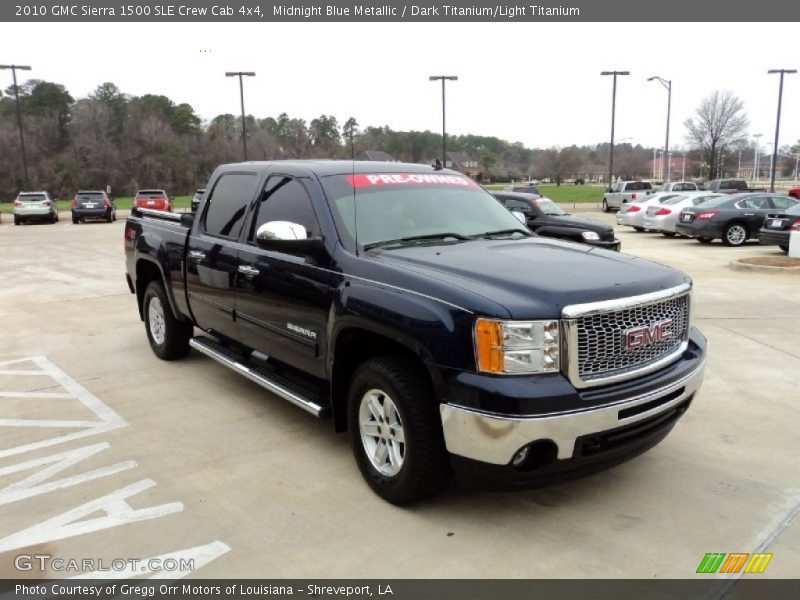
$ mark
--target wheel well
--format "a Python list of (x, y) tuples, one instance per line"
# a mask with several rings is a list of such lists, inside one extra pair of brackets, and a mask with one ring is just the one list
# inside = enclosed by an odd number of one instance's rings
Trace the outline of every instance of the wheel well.
[(353, 375), (358, 366), (370, 358), (385, 355), (397, 355), (402, 356), (418, 364), (431, 382), (429, 373), (424, 363), (419, 356), (406, 346), (396, 341), (382, 335), (358, 328), (348, 328), (339, 333), (334, 350), (334, 359), (332, 377), (332, 390), (331, 394), (335, 428), (337, 432), (347, 431), (347, 417), (346, 413), (348, 388)]
[(146, 260), (139, 260), (136, 265), (136, 294), (140, 317), (143, 320), (143, 304), (144, 292), (151, 281), (162, 279), (161, 273), (155, 264)]

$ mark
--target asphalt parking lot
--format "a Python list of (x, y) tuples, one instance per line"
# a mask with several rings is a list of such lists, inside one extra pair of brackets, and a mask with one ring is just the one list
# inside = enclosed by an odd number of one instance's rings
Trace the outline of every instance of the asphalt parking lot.
[[(522, 578), (559, 577), (691, 578), (706, 552), (771, 552), (775, 555), (762, 577), (797, 577), (800, 547), (800, 479), (797, 452), (800, 345), (799, 277), (734, 271), (726, 265), (735, 257), (777, 255), (779, 250), (752, 244), (737, 249), (616, 228), (625, 252), (680, 268), (695, 278), (694, 320), (710, 341), (705, 382), (691, 409), (661, 445), (631, 462), (588, 478), (544, 489), (498, 494), (451, 488), (430, 502), (401, 509), (379, 500), (360, 479), (346, 436), (195, 352), (180, 362), (162, 362), (152, 354), (125, 279), (122, 247), (124, 218), (115, 223), (13, 226), (5, 218), (0, 231), (0, 577), (59, 576), (49, 569), (18, 570), (14, 559), (21, 554), (45, 554), (65, 558), (104, 560), (174, 556), (195, 558), (196, 577)], [(592, 209), (585, 214), (612, 223), (615, 217)]]

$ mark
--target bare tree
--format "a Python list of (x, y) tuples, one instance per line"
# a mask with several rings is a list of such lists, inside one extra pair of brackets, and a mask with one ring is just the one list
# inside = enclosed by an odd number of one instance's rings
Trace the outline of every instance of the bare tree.
[(717, 178), (720, 165), (720, 156), (724, 149), (733, 147), (744, 140), (749, 123), (748, 119), (745, 113), (743, 101), (730, 91), (716, 92), (702, 99), (696, 111), (695, 117), (687, 119), (684, 124), (688, 131), (688, 137), (690, 141), (701, 153), (702, 161), (709, 165), (709, 179)]

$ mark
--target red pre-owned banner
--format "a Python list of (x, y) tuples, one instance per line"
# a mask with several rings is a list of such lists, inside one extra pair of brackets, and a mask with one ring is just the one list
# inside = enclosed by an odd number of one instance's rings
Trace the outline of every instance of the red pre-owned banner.
[(349, 175), (345, 177), (348, 183), (355, 188), (363, 188), (387, 186), (402, 186), (421, 185), (478, 188), (477, 184), (469, 178), (460, 175), (413, 173), (393, 173), (377, 174), (363, 174)]

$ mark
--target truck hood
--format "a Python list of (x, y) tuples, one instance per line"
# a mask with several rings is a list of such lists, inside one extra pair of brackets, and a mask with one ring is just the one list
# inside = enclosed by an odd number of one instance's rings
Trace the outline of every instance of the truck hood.
[[(490, 240), (384, 250), (373, 256), (374, 260), (393, 270), (398, 269), (418, 275), (417, 290), (476, 312), (485, 310), (487, 299), (504, 308), (512, 318), (558, 318), (564, 306), (634, 296), (673, 287), (688, 281), (689, 277), (674, 269), (629, 255), (584, 245), (543, 238), (517, 240)], [(475, 303), (468, 302), (471, 295)]]

